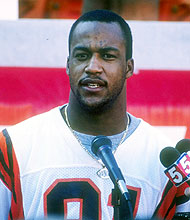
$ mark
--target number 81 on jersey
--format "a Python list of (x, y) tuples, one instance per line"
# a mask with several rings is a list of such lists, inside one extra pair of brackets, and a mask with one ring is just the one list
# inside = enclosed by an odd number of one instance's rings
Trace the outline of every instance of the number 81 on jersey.
[(179, 186), (186, 181), (187, 181), (190, 176), (190, 158), (189, 154), (185, 153), (183, 153), (176, 161), (175, 163), (170, 166), (164, 171), (165, 173), (174, 185), (177, 187)]

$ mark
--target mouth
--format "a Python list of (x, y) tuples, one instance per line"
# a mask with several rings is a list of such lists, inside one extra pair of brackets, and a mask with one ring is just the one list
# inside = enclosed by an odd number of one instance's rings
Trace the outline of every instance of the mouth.
[(82, 79), (80, 82), (80, 84), (82, 87), (83, 88), (90, 91), (99, 91), (105, 87), (106, 86), (106, 82), (105, 81), (101, 79), (97, 79), (96, 77), (96, 79), (86, 78), (87, 79)]

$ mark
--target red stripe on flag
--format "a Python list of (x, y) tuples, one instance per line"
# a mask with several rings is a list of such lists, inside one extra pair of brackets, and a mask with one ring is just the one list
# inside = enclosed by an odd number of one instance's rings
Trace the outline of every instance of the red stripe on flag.
[(56, 106), (64, 104), (68, 101), (69, 93), (69, 82), (68, 78), (66, 74), (65, 68), (45, 68), (23, 67), (0, 67), (0, 119), (0, 124), (11, 125), (9, 124), (14, 124), (27, 118), (37, 114), (41, 113), (50, 109)]
[[(65, 68), (12, 67), (0, 67), (0, 124), (5, 125), (14, 124), (36, 114), (38, 114), (48, 110), (56, 106), (64, 104), (68, 101), (70, 88), (69, 81)], [(190, 126), (190, 91), (189, 87), (190, 83), (190, 71), (162, 70), (140, 70), (138, 74), (134, 74), (134, 76), (128, 80), (127, 97), (127, 101), (128, 111), (138, 117), (141, 117), (153, 125), (181, 125)]]
[(139, 70), (138, 74), (134, 74), (128, 81), (128, 88), (127, 93), (129, 94), (127, 100), (128, 98), (128, 104), (133, 106), (138, 105), (145, 106), (143, 105), (154, 106), (190, 106), (190, 91), (189, 87), (190, 83), (190, 71), (164, 70)]

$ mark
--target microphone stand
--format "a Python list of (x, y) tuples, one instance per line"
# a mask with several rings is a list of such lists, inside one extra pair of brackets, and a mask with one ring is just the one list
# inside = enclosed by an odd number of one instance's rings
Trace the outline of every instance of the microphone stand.
[(133, 213), (130, 198), (129, 193), (124, 193), (123, 195), (117, 185), (114, 184), (114, 189), (112, 189), (112, 203), (114, 210), (114, 220), (133, 220)]

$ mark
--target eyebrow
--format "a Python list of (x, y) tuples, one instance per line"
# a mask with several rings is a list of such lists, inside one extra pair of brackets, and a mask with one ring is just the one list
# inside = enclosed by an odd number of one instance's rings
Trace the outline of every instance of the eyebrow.
[(84, 46), (76, 46), (75, 48), (74, 46), (73, 53), (78, 50), (80, 50), (84, 51), (89, 52), (89, 48)]
[[(109, 46), (109, 47), (100, 48), (99, 51), (101, 52), (105, 52), (114, 51), (119, 52), (119, 49), (118, 48)], [(83, 46), (76, 46), (75, 48), (74, 46), (73, 53), (78, 50), (80, 50), (88, 52), (90, 51), (89, 47)]]
[(119, 49), (115, 47), (106, 47), (104, 48), (100, 48), (100, 51), (103, 52), (107, 52), (112, 51), (119, 52)]

